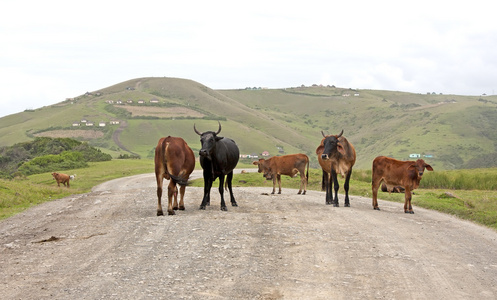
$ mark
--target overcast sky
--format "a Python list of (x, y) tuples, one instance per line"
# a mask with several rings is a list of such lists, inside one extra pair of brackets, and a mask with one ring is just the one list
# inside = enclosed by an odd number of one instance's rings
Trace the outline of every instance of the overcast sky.
[(495, 94), (497, 87), (497, 12), (493, 1), (369, 1), (291, 1), (248, 1), (184, 0), (98, 1), (4, 0), (1, 5), (0, 20), (0, 117), (6, 115), (57, 103), (66, 99), (139, 77), (176, 77), (194, 80), (214, 89), (230, 89), (252, 87), (277, 88), (317, 84), (363, 89), (380, 89), (422, 93), (429, 92), (466, 95)]

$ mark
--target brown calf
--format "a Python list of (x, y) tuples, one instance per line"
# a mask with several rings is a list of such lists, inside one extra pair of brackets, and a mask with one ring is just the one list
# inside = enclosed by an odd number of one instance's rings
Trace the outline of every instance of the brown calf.
[[(259, 159), (259, 161), (254, 161), (253, 164), (258, 166), (258, 172), (263, 174), (264, 177), (268, 180), (273, 179), (273, 189), (272, 194), (275, 194), (276, 179), (278, 181), (279, 189), (278, 194), (281, 194), (281, 175), (286, 175), (291, 177), (295, 177), (297, 173), (300, 173), (301, 185), (298, 194), (306, 194), (306, 189), (309, 171), (309, 159), (307, 155), (303, 154), (289, 154), (291, 155), (276, 156), (266, 159)], [(307, 173), (305, 174), (306, 164), (307, 166)]]
[(52, 174), (53, 177), (56, 181), (58, 186), (60, 187), (60, 183), (63, 183), (64, 186), (66, 186), (66, 183), (68, 188), (70, 187), (70, 176), (66, 174), (54, 172)]
[(401, 161), (391, 158), (383, 156), (379, 156), (374, 159), (372, 167), (372, 195), (373, 193), (372, 204), (374, 209), (379, 210), (377, 199), (378, 190), (381, 182), (384, 182), (389, 190), (395, 186), (399, 186), (405, 188), (405, 200), (404, 209), (405, 213), (414, 213), (412, 208), (411, 201), (412, 196), (411, 193), (414, 189), (418, 188), (425, 168), (430, 171), (434, 171), (432, 167), (424, 162), (421, 158), (416, 161)]
[[(190, 175), (193, 171), (195, 166), (195, 158), (192, 150), (182, 138), (169, 136), (160, 139), (155, 151), (155, 172), (157, 184), (157, 193), (158, 199), (157, 216), (163, 215), (161, 202), (163, 182), (164, 178), (169, 180), (168, 191), (168, 215), (175, 215), (174, 209), (184, 210), (184, 195), (188, 179)], [(178, 195), (177, 184), (180, 184), (180, 201), (178, 206), (177, 195)], [(174, 207), (172, 202), (174, 197)]]

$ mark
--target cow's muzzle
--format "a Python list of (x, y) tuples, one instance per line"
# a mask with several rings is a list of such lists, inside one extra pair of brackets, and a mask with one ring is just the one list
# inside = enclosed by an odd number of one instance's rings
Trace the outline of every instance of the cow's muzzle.
[(329, 159), (329, 156), (326, 154), (322, 154), (321, 157), (324, 161), (325, 160)]
[(202, 150), (199, 151), (199, 155), (203, 157), (207, 157), (208, 156), (208, 152), (207, 151), (202, 149)]

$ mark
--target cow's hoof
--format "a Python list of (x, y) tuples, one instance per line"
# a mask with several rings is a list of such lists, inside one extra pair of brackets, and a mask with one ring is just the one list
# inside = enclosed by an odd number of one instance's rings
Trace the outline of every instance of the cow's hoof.
[(301, 192), (300, 190), (298, 193), (299, 195), (303, 193)]
[(339, 207), (339, 204), (337, 203), (333, 203), (333, 207)]
[(222, 206), (221, 209), (221, 211), (228, 211), (227, 207), (226, 206)]
[(181, 206), (180, 205), (179, 210), (185, 210), (185, 206)]
[(326, 205), (331, 205), (332, 203), (333, 202), (326, 201)]
[(236, 202), (232, 202), (232, 206), (235, 207), (239, 206), (238, 205)]
[(175, 214), (174, 210), (170, 210), (172, 211), (168, 211), (168, 215), (175, 215)]
[(178, 207), (173, 207), (173, 210), (178, 210)]
[(306, 191), (305, 191), (301, 194), (304, 195), (306, 194)]
[(160, 210), (157, 211), (157, 216), (162, 216), (163, 215), (163, 211), (162, 210), (158, 211)]
[(278, 194), (281, 194), (281, 191), (279, 191)]
[(206, 208), (206, 206), (205, 205), (201, 205), (199, 208), (199, 210), (205, 210)]
[(412, 211), (405, 211), (406, 214), (414, 214), (414, 212)]
[(380, 208), (378, 207), (374, 207), (374, 210), (376, 210), (380, 211)]
[(275, 194), (274, 190), (271, 194), (273, 194), (271, 195)]
[(346, 207), (350, 207), (350, 203), (345, 203), (344, 207), (345, 206)]

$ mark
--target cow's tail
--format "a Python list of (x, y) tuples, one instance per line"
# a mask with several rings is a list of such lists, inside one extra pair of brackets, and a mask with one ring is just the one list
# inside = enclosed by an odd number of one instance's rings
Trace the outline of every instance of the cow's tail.
[(170, 177), (173, 182), (182, 186), (186, 186), (189, 185), (189, 181), (187, 180), (190, 178), (186, 178), (186, 179), (180, 176), (176, 176), (169, 174)]
[(310, 161), (309, 163), (309, 159), (307, 156), (307, 167), (306, 176), (306, 180), (308, 183), (309, 175), (309, 167)]

